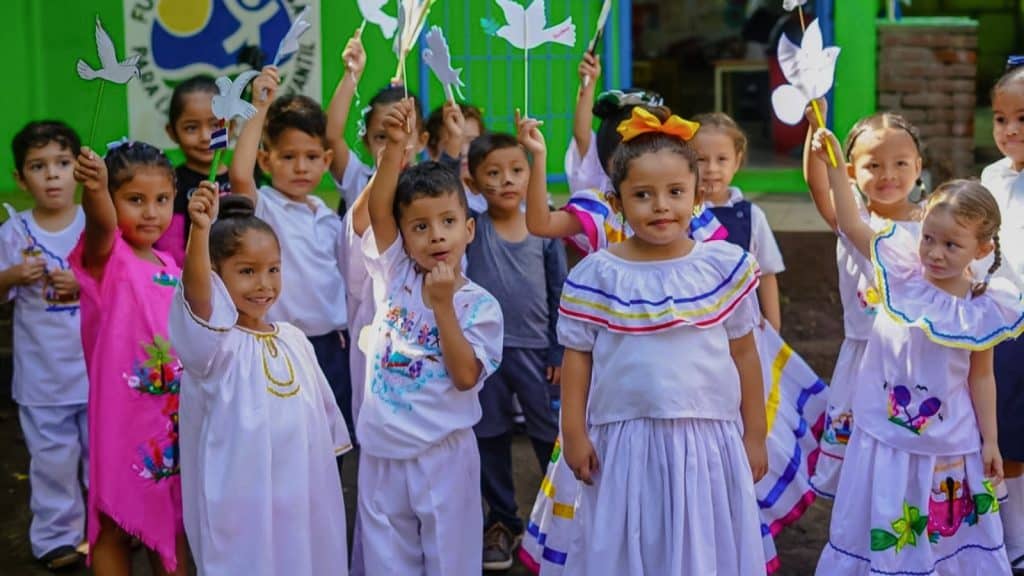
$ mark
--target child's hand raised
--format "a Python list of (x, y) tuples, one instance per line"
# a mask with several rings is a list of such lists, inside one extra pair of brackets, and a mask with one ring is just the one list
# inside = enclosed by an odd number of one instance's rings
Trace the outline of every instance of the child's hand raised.
[(445, 103), (443, 110), (443, 116), (446, 142), (454, 142), (458, 144), (458, 149), (461, 150), (462, 140), (465, 130), (466, 121), (460, 105), (450, 100)]
[(361, 41), (361, 34), (358, 28), (353, 37), (349, 39), (343, 51), (342, 58), (348, 72), (352, 74), (356, 79), (360, 78), (365, 68), (367, 59), (365, 51)]
[(262, 109), (268, 108), (275, 98), (280, 82), (279, 74), (277, 68), (273, 66), (265, 66), (262, 70), (260, 75), (253, 81), (253, 105)]
[(107, 169), (104, 160), (91, 149), (88, 147), (82, 147), (75, 166), (74, 172), (74, 176), (77, 181), (82, 184), (86, 192), (94, 194), (106, 191), (108, 183)]
[[(585, 52), (581, 61), (578, 67), (578, 73), (581, 83), (581, 87), (585, 88), (595, 89), (602, 70), (600, 59), (593, 54)], [(586, 83), (585, 87), (582, 84)]]
[(426, 274), (423, 292), (425, 303), (433, 310), (442, 305), (446, 304), (451, 305), (456, 291), (458, 279), (452, 267), (447, 262), (442, 261), (437, 263), (433, 269)]
[(408, 143), (409, 136), (412, 132), (412, 123), (415, 117), (414, 105), (411, 99), (407, 98), (398, 102), (388, 110), (384, 117), (383, 124), (389, 143), (400, 145), (403, 147)]
[(527, 117), (523, 118), (518, 108), (515, 112), (515, 119), (517, 130), (518, 140), (523, 147), (534, 156), (546, 155), (546, 143), (542, 133), (539, 129), (543, 122)]
[[(812, 130), (816, 130), (824, 126), (819, 125), (817, 115), (812, 104), (809, 102), (805, 109), (805, 116)], [(823, 119), (827, 118), (828, 110), (827, 100), (824, 98), (820, 98), (816, 100)]]
[(832, 167), (829, 152), (829, 145), (837, 158), (842, 158), (842, 148), (838, 140), (832, 132), (826, 128), (818, 128), (814, 133), (811, 143), (811, 148), (812, 152), (816, 157), (827, 165), (833, 168), (841, 168), (845, 171), (845, 166), (840, 162), (838, 167)]
[(188, 204), (188, 211), (193, 227), (199, 230), (205, 231), (209, 229), (218, 214), (219, 204), (219, 196), (216, 183), (207, 181), (203, 181), (193, 193)]

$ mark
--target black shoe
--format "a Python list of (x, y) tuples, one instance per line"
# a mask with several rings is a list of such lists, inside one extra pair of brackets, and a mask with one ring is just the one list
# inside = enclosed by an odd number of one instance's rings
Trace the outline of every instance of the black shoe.
[(83, 558), (73, 546), (61, 546), (45, 554), (40, 558), (40, 562), (50, 571), (61, 571), (73, 569), (80, 567)]
[(513, 554), (521, 541), (523, 535), (514, 536), (502, 523), (496, 523), (484, 533), (483, 562), (483, 571), (503, 571), (511, 568), (514, 562)]
[(1011, 560), (1011, 565), (1013, 576), (1024, 575), (1024, 555), (1023, 555), (1015, 559)]

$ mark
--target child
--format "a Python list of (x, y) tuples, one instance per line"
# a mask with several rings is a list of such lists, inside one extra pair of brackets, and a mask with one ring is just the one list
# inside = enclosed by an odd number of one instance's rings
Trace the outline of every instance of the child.
[[(429, 159), (448, 163), (457, 158), (460, 162), (460, 180), (465, 181), (470, 175), (468, 168), (468, 155), (470, 143), (486, 131), (481, 111), (475, 106), (468, 104), (458, 104), (466, 123), (461, 128), (461, 138), (452, 137), (452, 132), (459, 132), (458, 126), (453, 130), (449, 128), (451, 114), (445, 115), (447, 104), (433, 109), (426, 122), (426, 129), (429, 135), (426, 148)], [(482, 213), (487, 210), (487, 203), (483, 196), (467, 188), (467, 198), (470, 210), (477, 213)]]
[(86, 147), (80, 151), (74, 177), (83, 184), (84, 232), (69, 258), (81, 288), (82, 341), (90, 385), (89, 400), (90, 457), (87, 529), (92, 567), (97, 575), (131, 573), (131, 537), (137, 538), (149, 551), (154, 574), (185, 574), (188, 558), (182, 519), (178, 450), (178, 395), (181, 366), (167, 339), (167, 319), (180, 270), (171, 257), (152, 248), (171, 222), (175, 191), (173, 170), (165, 155), (149, 144), (127, 141), (108, 151), (105, 160)]
[(514, 136), (491, 132), (474, 140), (469, 149), (470, 176), (466, 181), (469, 188), (487, 200), (487, 211), (476, 218), (476, 235), (468, 250), (468, 277), (496, 297), (501, 304), (505, 325), (502, 366), (486, 383), (480, 394), (483, 415), (475, 430), (480, 453), (483, 496), (489, 507), (483, 553), (485, 570), (506, 570), (512, 566), (514, 550), (523, 537), (524, 527), (517, 513), (512, 472), (511, 447), (515, 413), (513, 395), (518, 399), (526, 419), (526, 428), (542, 472), (550, 459), (558, 429), (556, 401), (562, 352), (554, 333), (558, 303), (566, 274), (566, 258), (561, 241), (529, 236), (521, 206), (529, 175), (530, 166), (527, 155)]
[[(179, 267), (184, 264), (185, 247), (190, 225), (187, 208), (191, 194), (201, 182), (209, 177), (215, 151), (210, 150), (210, 141), (214, 132), (219, 128), (220, 122), (212, 112), (212, 97), (220, 92), (213, 80), (204, 76), (194, 76), (177, 85), (172, 94), (169, 107), (169, 119), (166, 129), (168, 136), (180, 147), (186, 162), (175, 169), (177, 191), (171, 225), (155, 246), (159, 250), (170, 253)], [(226, 164), (221, 164), (216, 177), (222, 194), (230, 192), (230, 181)]]
[(76, 547), (84, 540), (85, 508), (79, 475), (88, 476), (87, 404), (88, 386), (80, 336), (78, 284), (68, 264), (68, 256), (85, 226), (84, 214), (75, 201), (74, 161), (81, 148), (78, 135), (62, 121), (30, 122), (15, 135), (12, 145), (18, 186), (33, 196), (34, 208), (10, 216), (0, 229), (0, 293), (5, 301), (14, 300), (14, 348), (12, 390), (29, 453), (32, 521), (29, 535), (33, 553), (49, 570), (73, 567), (81, 562)]
[(477, 395), (483, 382), (501, 364), (502, 312), (492, 295), (462, 276), (460, 260), (475, 231), (457, 174), (431, 161), (400, 171), (406, 155), (410, 123), (415, 113), (413, 100), (405, 99), (390, 108), (382, 120), (388, 139), (368, 195), (371, 229), (362, 237), (378, 306), (367, 353), (373, 367), (358, 425), (361, 445), (358, 500), (366, 574), (425, 574), (429, 576), (464, 576), (480, 573), (482, 559), (477, 535), (482, 533), (480, 490), (480, 462), (471, 428), (482, 415)]
[[(694, 207), (700, 204), (696, 153), (684, 143), (684, 121), (676, 117), (649, 122), (637, 108), (612, 161), (613, 205), (628, 221), (634, 234), (629, 239), (586, 257), (569, 275), (561, 300), (558, 336), (564, 346), (562, 427), (566, 463), (584, 484), (577, 511), (580, 534), (570, 545), (564, 574), (762, 574), (765, 566), (753, 482), (767, 471), (765, 410), (759, 361), (752, 331), (758, 319), (750, 295), (757, 286), (757, 266), (749, 254), (727, 242), (696, 243), (687, 234)], [(532, 153), (542, 155), (545, 147), (534, 122), (526, 121), (524, 143)]]
[[(358, 32), (348, 42), (342, 56), (346, 66), (346, 72), (340, 81), (330, 102), (327, 113), (328, 148), (333, 151), (333, 160), (330, 164), (331, 174), (342, 196), (338, 209), (338, 214), (344, 214), (369, 182), (387, 140), (383, 120), (389, 110), (405, 97), (406, 90), (402, 85), (393, 84), (378, 91), (363, 112), (361, 138), (374, 163), (374, 167), (363, 163), (346, 142), (344, 136), (350, 108), (362, 73), (366, 64), (366, 55)], [(429, 136), (424, 127), (424, 121), (417, 102), (414, 124), (415, 130), (409, 133), (407, 145), (407, 162), (412, 163), (425, 147)]]
[(776, 274), (785, 270), (782, 257), (762, 208), (744, 199), (741, 191), (731, 185), (733, 177), (742, 165), (746, 154), (747, 138), (733, 119), (723, 113), (709, 113), (695, 117), (700, 126), (693, 140), (698, 156), (703, 203), (728, 232), (727, 241), (751, 252), (761, 269), (757, 300), (764, 320), (755, 332), (763, 374), (772, 376), (765, 379), (765, 394), (769, 408), (769, 473), (756, 486), (770, 574), (779, 564), (773, 539), (783, 528), (797, 521), (815, 498), (809, 480), (818, 455), (818, 441), (826, 407), (825, 386), (810, 367), (779, 336), (781, 317)]
[[(859, 385), (853, 401), (858, 422), (849, 443), (834, 506), (828, 545), (818, 562), (818, 575), (915, 574), (1009, 574), (994, 486), (1002, 480), (1003, 468), (998, 446), (992, 348), (1004, 339), (1018, 337), (1024, 330), (1024, 305), (1019, 291), (1008, 281), (975, 281), (968, 268), (972, 261), (996, 252), (989, 276), (999, 265), (999, 208), (993, 196), (975, 181), (955, 180), (940, 186), (927, 201), (919, 239), (891, 224), (878, 232), (862, 218), (844, 166), (828, 168), (839, 231), (860, 254), (871, 259), (878, 281), (883, 313), (876, 317), (857, 376)], [(819, 159), (826, 160), (825, 141), (838, 153), (840, 144), (826, 129), (817, 130), (811, 145)]]
[(264, 317), (281, 292), (281, 251), (272, 228), (254, 215), (254, 206), (242, 196), (229, 196), (219, 202), (215, 185), (203, 181), (190, 201), (191, 228), (186, 263), (170, 318), (171, 341), (180, 355), (185, 371), (181, 395), (181, 431), (182, 483), (185, 523), (200, 574), (347, 574), (346, 521), (340, 480), (334, 456), (352, 448), (346, 426), (308, 340), (301, 331), (286, 322), (268, 323)]
[[(1004, 265), (1000, 269), (1024, 291), (1024, 179), (1019, 177), (1024, 166), (1024, 123), (1024, 68), (1019, 57), (1010, 58), (1007, 71), (992, 89), (994, 141), (1005, 158), (985, 168), (981, 178), (982, 183), (997, 199), (1003, 216), (1000, 234)], [(997, 389), (1000, 451), (1005, 459), (1006, 487), (1009, 499), (1001, 509), (1007, 552), (1014, 570), (1024, 573), (1024, 417), (1024, 372), (1021, 368), (1021, 359), (1024, 355), (1024, 338), (1005, 342), (996, 347), (994, 354)]]
[[(230, 171), (233, 191), (248, 197), (254, 202), (256, 216), (271, 226), (280, 241), (282, 267), (288, 271), (282, 279), (282, 295), (268, 311), (268, 322), (290, 322), (308, 337), (352, 435), (354, 431), (352, 415), (352, 395), (349, 362), (345, 281), (340, 271), (337, 247), (341, 229), (340, 219), (313, 192), (331, 163), (332, 151), (327, 148), (326, 119), (318, 104), (304, 96), (291, 96), (275, 101), (278, 84), (277, 69), (267, 66), (254, 81), (252, 92), (257, 113), (244, 127), (239, 137)], [(271, 184), (257, 189), (252, 176), (256, 162), (270, 176)]]
[[(860, 215), (878, 231), (891, 220), (914, 236), (919, 230), (920, 208), (910, 197), (919, 188), (922, 165), (921, 148), (916, 128), (897, 113), (883, 112), (862, 119), (855, 124), (847, 138), (846, 172), (867, 201)], [(878, 289), (870, 262), (861, 255), (839, 234), (836, 251), (839, 276), (839, 291), (844, 313), (844, 338), (829, 386), (825, 427), (820, 444), (820, 456), (810, 483), (817, 494), (830, 499), (834, 497), (847, 444), (854, 425), (853, 401), (857, 375), (879, 302)], [(810, 153), (810, 131), (805, 145), (804, 172), (813, 199), (819, 212), (829, 226), (838, 231), (826, 164)], [(816, 117), (808, 106), (809, 130), (818, 128)], [(825, 100), (819, 100), (819, 106), (825, 106)]]

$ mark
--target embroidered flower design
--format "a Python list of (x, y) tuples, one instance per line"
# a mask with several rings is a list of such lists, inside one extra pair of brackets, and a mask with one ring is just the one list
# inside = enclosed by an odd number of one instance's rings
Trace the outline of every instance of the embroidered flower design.
[(834, 420), (830, 414), (826, 414), (826, 420), (824, 436), (823, 438), (826, 443), (834, 445), (847, 445), (852, 431), (853, 414), (849, 411), (838, 414)]
[(871, 529), (871, 551), (884, 551), (895, 546), (895, 550), (898, 554), (905, 546), (917, 546), (917, 537), (923, 534), (928, 524), (928, 516), (922, 516), (919, 509), (904, 501), (902, 516), (890, 523), (894, 533), (884, 529)]
[(176, 394), (179, 389), (182, 368), (179, 360), (170, 353), (170, 342), (156, 334), (152, 343), (144, 345), (146, 358), (143, 362), (135, 361), (131, 373), (123, 375), (131, 388), (143, 393), (155, 395)]

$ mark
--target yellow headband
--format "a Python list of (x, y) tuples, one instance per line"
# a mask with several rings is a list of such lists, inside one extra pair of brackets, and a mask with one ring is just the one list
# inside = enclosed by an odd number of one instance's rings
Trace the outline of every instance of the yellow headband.
[(622, 141), (627, 142), (643, 134), (650, 133), (661, 133), (677, 137), (685, 141), (691, 140), (699, 128), (699, 123), (686, 120), (676, 115), (671, 115), (666, 122), (662, 123), (657, 116), (638, 106), (632, 109), (631, 117), (619, 124), (617, 131), (622, 137)]

